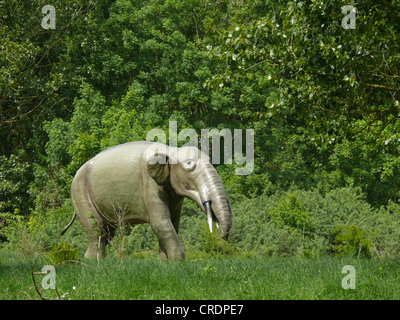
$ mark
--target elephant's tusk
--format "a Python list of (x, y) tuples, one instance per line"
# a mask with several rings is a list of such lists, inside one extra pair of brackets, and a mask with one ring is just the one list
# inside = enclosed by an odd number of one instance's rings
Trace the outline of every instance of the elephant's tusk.
[(212, 229), (212, 215), (210, 211), (208, 211), (207, 214), (208, 223), (210, 231), (211, 234), (213, 230)]
[(213, 219), (211, 205), (211, 201), (207, 201), (203, 203), (203, 205), (206, 211), (208, 223), (210, 231), (211, 234), (212, 232), (212, 225)]

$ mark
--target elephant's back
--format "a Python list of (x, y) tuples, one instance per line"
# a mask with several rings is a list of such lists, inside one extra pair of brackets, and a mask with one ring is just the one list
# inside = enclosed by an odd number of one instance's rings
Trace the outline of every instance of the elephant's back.
[(89, 172), (88, 177), (89, 179), (93, 179), (100, 175), (102, 179), (108, 178), (106, 179), (112, 180), (120, 176), (127, 177), (128, 172), (134, 174), (136, 169), (141, 165), (141, 158), (144, 152), (149, 146), (151, 143), (143, 141), (138, 142), (131, 142), (115, 146), (105, 150), (97, 155), (86, 163)]
[(113, 152), (114, 153), (130, 153), (134, 155), (137, 155), (143, 153), (150, 145), (154, 144), (153, 142), (143, 141), (135, 141), (133, 142), (129, 142), (111, 147), (103, 151), (96, 155), (93, 159), (101, 157), (112, 157)]

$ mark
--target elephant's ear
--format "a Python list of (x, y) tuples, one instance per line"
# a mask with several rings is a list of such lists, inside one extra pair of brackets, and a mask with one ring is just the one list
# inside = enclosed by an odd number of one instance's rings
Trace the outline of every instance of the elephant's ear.
[(164, 154), (160, 154), (156, 152), (151, 156), (149, 157), (147, 162), (148, 172), (151, 177), (155, 180), (158, 185), (164, 185), (169, 179), (170, 170), (169, 165), (169, 157)]

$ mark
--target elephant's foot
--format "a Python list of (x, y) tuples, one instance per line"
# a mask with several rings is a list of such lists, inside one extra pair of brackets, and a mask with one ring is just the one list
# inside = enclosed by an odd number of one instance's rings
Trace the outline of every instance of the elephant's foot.
[(96, 259), (103, 258), (105, 255), (105, 245), (104, 241), (101, 241), (101, 240), (96, 243), (93, 242), (89, 244), (88, 248), (84, 256), (85, 258), (92, 259)]
[(173, 248), (168, 248), (170, 249), (169, 251), (165, 249), (164, 248), (164, 247), (160, 245), (159, 252), (159, 256), (160, 260), (165, 261), (175, 261), (184, 260), (185, 258), (185, 254), (180, 244), (179, 246), (172, 249)]
[(167, 255), (165, 253), (161, 252), (159, 254), (159, 259), (162, 261), (168, 261)]
[(93, 250), (89, 248), (88, 249), (85, 254), (84, 257), (88, 259), (93, 259), (102, 258), (106, 255), (105, 254), (102, 250)]
[(160, 260), (165, 261), (175, 261), (184, 260), (185, 258), (185, 254), (183, 249), (180, 243), (174, 244), (163, 244), (160, 240), (159, 243), (159, 256)]
[(181, 261), (185, 259), (185, 254), (182, 248), (180, 247), (167, 253), (167, 259), (170, 261)]
[(165, 252), (161, 250), (159, 252), (159, 259), (163, 261), (167, 261), (168, 259), (166, 252)]
[(168, 260), (171, 261), (181, 261), (185, 260), (185, 254), (183, 251), (181, 254), (172, 256), (173, 257), (168, 257)]

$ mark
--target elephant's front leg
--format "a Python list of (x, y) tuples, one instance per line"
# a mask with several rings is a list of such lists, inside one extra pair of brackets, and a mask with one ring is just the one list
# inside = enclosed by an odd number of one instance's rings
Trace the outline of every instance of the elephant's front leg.
[(150, 220), (150, 224), (153, 231), (156, 235), (159, 241), (160, 255), (161, 259), (165, 258), (169, 260), (183, 260), (185, 257), (184, 251), (179, 239), (172, 220), (168, 207), (164, 203), (157, 205), (152, 205), (149, 211)]
[[(181, 198), (181, 200), (174, 204), (169, 206), (169, 211), (171, 219), (171, 221), (174, 227), (175, 231), (178, 236), (179, 232), (179, 227), (181, 212), (183, 200)], [(161, 260), (166, 260), (168, 259), (167, 254), (167, 252), (163, 245), (162, 241), (159, 241), (159, 256)]]

